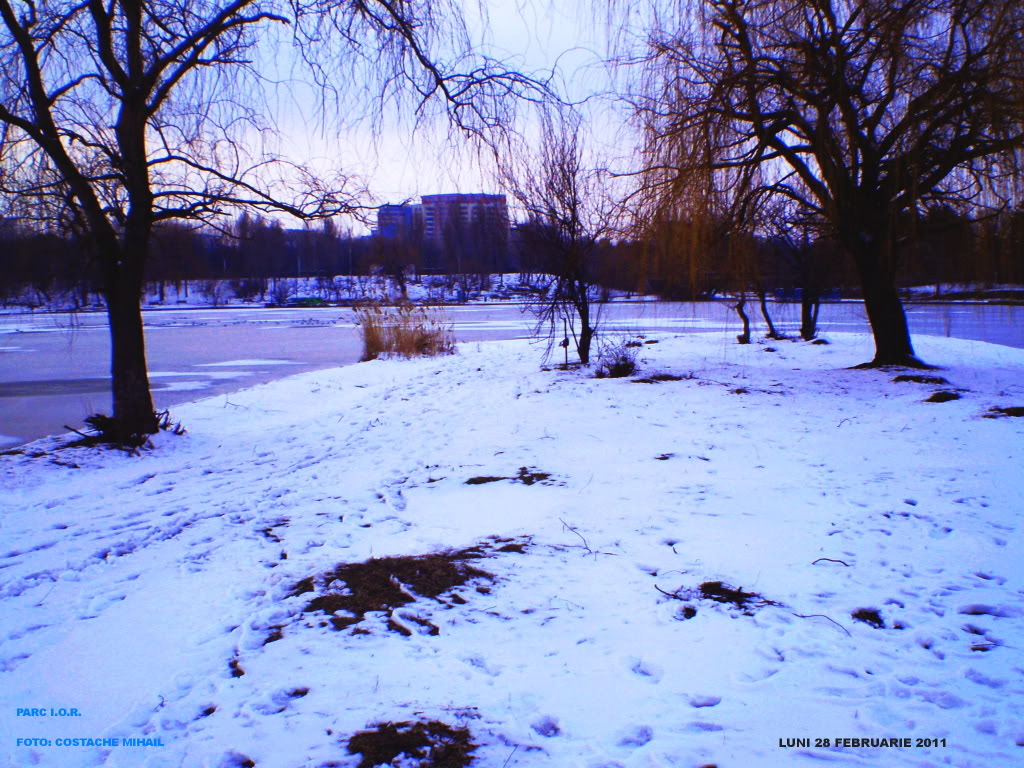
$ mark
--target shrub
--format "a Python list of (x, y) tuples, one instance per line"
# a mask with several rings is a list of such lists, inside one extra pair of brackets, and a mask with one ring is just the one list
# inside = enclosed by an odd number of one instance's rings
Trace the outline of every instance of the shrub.
[(264, 294), (266, 290), (266, 280), (262, 278), (240, 278), (231, 281), (231, 288), (236, 298), (242, 301), (250, 301)]
[(289, 300), (294, 293), (294, 286), (291, 280), (288, 279), (274, 278), (270, 291), (271, 303), (278, 306), (283, 305)]
[(440, 310), (416, 306), (407, 303), (392, 307), (382, 307), (376, 304), (363, 305), (356, 308), (357, 323), (362, 331), (363, 349), (362, 361), (372, 360), (382, 356), (395, 356), (405, 358), (454, 354), (455, 346), (452, 325)]
[(203, 281), (200, 285), (200, 293), (212, 306), (218, 307), (226, 303), (227, 299), (228, 286), (225, 281), (212, 279)]
[(598, 363), (594, 374), (598, 378), (618, 378), (630, 376), (637, 371), (637, 353), (628, 342), (620, 342), (603, 345), (598, 356)]

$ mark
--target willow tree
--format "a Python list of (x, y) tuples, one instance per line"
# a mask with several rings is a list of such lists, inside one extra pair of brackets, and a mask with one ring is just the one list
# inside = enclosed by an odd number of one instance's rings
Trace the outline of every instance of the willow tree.
[[(1020, 179), (1019, 148), (1024, 146), (1024, 5), (1017, 0), (705, 0), (649, 5), (643, 55), (629, 59), (643, 70), (631, 102), (646, 139), (641, 187), (648, 203), (646, 213), (685, 219), (701, 184), (719, 189), (730, 199), (729, 209), (750, 216), (774, 198), (790, 202), (805, 218), (821, 220), (857, 268), (876, 349), (872, 365), (918, 365), (896, 283), (901, 254), (912, 232), (912, 221), (931, 206), (948, 205), (969, 210), (1001, 207), (1014, 178)], [(724, 178), (740, 178), (744, 183), (735, 186)], [(643, 3), (625, 3), (634, 11)]]
[(149, 387), (140, 304), (145, 267), (155, 226), (170, 220), (205, 221), (247, 209), (290, 214), (306, 220), (352, 211), (361, 202), (349, 179), (338, 172), (327, 179), (266, 149), (273, 125), (267, 121), (269, 79), (283, 77), (282, 59), (304, 69), (323, 106), (379, 114), (383, 104), (410, 98), (418, 116), (438, 102), (461, 129), (480, 134), (500, 124), (513, 96), (533, 86), (527, 79), (473, 54), (455, 2), (367, 0), (339, 3), (317, 0), (0, 0), (0, 191), (7, 209), (65, 231), (74, 230), (98, 263), (110, 327), (113, 407), (108, 436), (120, 442), (137, 443), (158, 429)]

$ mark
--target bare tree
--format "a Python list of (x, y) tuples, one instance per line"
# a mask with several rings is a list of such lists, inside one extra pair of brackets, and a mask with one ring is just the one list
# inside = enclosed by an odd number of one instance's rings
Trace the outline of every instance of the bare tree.
[(706, 0), (698, 4), (653, 5), (638, 92), (631, 100), (646, 137), (642, 186), (653, 206), (676, 212), (691, 201), (693, 183), (708, 184), (707, 175), (742, 179), (730, 209), (751, 217), (772, 197), (794, 202), (804, 217), (819, 217), (857, 268), (876, 347), (873, 364), (921, 365), (914, 353), (896, 283), (900, 257), (911, 234), (910, 219), (932, 205), (945, 204), (967, 209), (1006, 204), (1012, 179), (1020, 180), (1019, 148), (1024, 145), (1024, 6), (1017, 0)]
[(519, 227), (520, 247), (529, 253), (550, 281), (535, 307), (538, 319), (537, 331), (546, 333), (551, 341), (561, 337), (565, 346), (570, 336), (582, 364), (589, 365), (592, 343), (598, 327), (599, 305), (595, 300), (599, 241), (610, 233), (610, 218), (604, 194), (600, 187), (598, 171), (587, 167), (580, 116), (565, 108), (550, 107), (540, 111), (540, 140), (537, 152), (514, 151), (508, 154), (502, 173), (505, 185), (527, 217)]
[[(110, 435), (121, 442), (138, 442), (158, 429), (149, 387), (140, 304), (143, 274), (154, 226), (170, 219), (206, 220), (246, 208), (307, 218), (332, 216), (360, 206), (359, 189), (341, 173), (327, 180), (264, 149), (272, 128), (265, 119), (264, 81), (258, 65), (275, 57), (262, 45), (294, 46), (320, 90), (323, 105), (371, 110), (390, 99), (411, 94), (417, 116), (439, 101), (465, 132), (482, 134), (499, 124), (514, 95), (532, 87), (531, 81), (472, 55), (454, 2), (375, 0), (335, 3), (324, 0), (67, 0), (0, 0), (0, 190), (8, 204), (63, 231), (73, 228), (87, 242), (100, 267), (111, 335), (113, 407)], [(340, 81), (348, 82), (355, 96), (346, 103)]]

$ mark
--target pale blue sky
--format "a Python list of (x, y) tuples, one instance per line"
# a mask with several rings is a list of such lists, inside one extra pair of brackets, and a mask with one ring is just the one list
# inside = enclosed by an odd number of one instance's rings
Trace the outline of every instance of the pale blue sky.
[[(469, 144), (446, 141), (447, 127), (441, 124), (422, 126), (413, 133), (411, 125), (387, 120), (377, 138), (366, 124), (339, 136), (333, 128), (314, 124), (301, 89), (295, 86), (277, 94), (283, 140), (282, 153), (297, 159), (312, 159), (318, 167), (339, 166), (362, 177), (379, 202), (398, 202), (432, 193), (498, 191), (485, 164), (482, 168)], [(528, 2), (485, 1), (486, 24), (473, 7), (466, 19), (483, 53), (504, 60), (521, 71), (544, 74), (556, 70), (556, 87), (565, 97), (576, 100), (609, 87), (600, 56), (604, 45), (601, 24), (593, 20), (582, 3), (569, 0), (532, 0)]]

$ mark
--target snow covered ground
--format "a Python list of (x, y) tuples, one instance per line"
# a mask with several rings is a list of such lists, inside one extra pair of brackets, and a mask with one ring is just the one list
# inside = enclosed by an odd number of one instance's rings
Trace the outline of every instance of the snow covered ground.
[[(346, 748), (351, 735), (382, 722), (437, 721), (469, 730), (482, 768), (850, 765), (1002, 767), (1024, 764), (1024, 477), (1024, 418), (986, 418), (993, 407), (1024, 406), (1024, 350), (962, 340), (918, 337), (915, 347), (939, 372), (847, 370), (873, 351), (864, 334), (833, 334), (827, 346), (785, 341), (739, 346), (722, 334), (650, 335), (640, 347), (641, 371), (630, 379), (593, 379), (586, 370), (541, 370), (538, 347), (518, 341), (468, 344), (449, 359), (374, 362), (297, 376), (175, 409), (188, 434), (162, 434), (139, 456), (39, 441), (0, 459), (0, 758), (6, 765), (311, 768), (360, 764)], [(383, 611), (331, 616), (308, 609), (318, 597), (355, 601), (361, 593), (330, 570), (374, 558), (423, 555), (474, 547), (467, 565), (487, 573), (435, 597), (417, 596), (408, 583), (391, 583), (409, 602)], [(909, 746), (837, 746), (836, 739), (910, 739)], [(755, 593), (742, 607), (710, 598), (728, 586)], [(900, 374), (943, 376), (948, 385), (892, 381)], [(938, 389), (962, 396), (949, 402), (924, 402)], [(87, 746), (90, 739), (118, 739), (117, 746)]]

